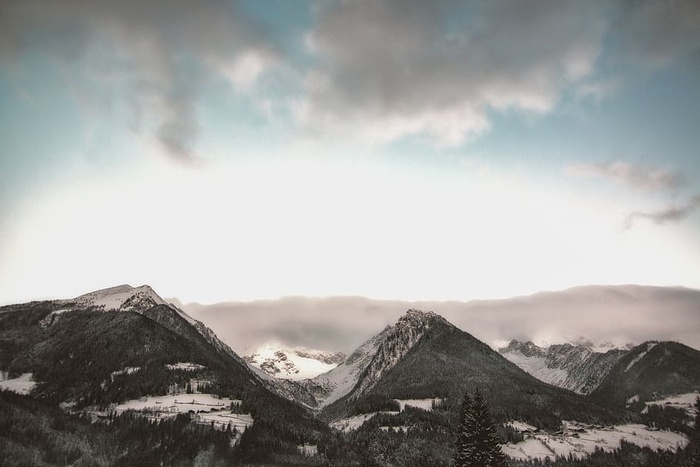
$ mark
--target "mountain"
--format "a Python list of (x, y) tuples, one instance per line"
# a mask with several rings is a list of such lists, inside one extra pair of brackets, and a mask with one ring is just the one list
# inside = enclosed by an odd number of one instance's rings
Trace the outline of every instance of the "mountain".
[(550, 346), (546, 348), (540, 347), (529, 341), (523, 343), (513, 339), (508, 346), (498, 350), (502, 355), (525, 371), (543, 382), (567, 389), (580, 394), (588, 394), (597, 388), (613, 367), (628, 351), (614, 348), (603, 352), (597, 352), (590, 347), (603, 348), (607, 346), (595, 346), (591, 343), (584, 345), (559, 344)]
[[(30, 395), (46, 402), (60, 405), (73, 411), (93, 411), (149, 396), (198, 392), (241, 401), (240, 411), (252, 416), (253, 424), (241, 441), (247, 449), (268, 457), (281, 450), (295, 452), (297, 444), (317, 438), (328, 430), (302, 408), (270, 391), (263, 382), (230, 347), (220, 341), (210, 329), (175, 306), (167, 303), (148, 286), (134, 287), (124, 285), (86, 294), (71, 300), (59, 300), (13, 305), (0, 308), (0, 370), (10, 378), (24, 374), (31, 374), (36, 384)], [(257, 452), (259, 444), (268, 446)], [(268, 444), (275, 438), (274, 446)]]
[(266, 344), (254, 352), (243, 357), (246, 363), (259, 369), (268, 375), (278, 378), (295, 380), (308, 379), (331, 370), (346, 359), (346, 355), (341, 352), (320, 351), (303, 348), (288, 348), (275, 344)]
[(667, 396), (696, 392), (700, 391), (700, 351), (676, 342), (663, 342), (649, 341), (635, 347), (619, 359), (600, 384), (591, 394), (592, 398), (601, 401), (608, 401), (622, 407), (632, 401), (640, 403), (651, 401)]
[(363, 368), (359, 368), (336, 395), (342, 395), (321, 410), (321, 418), (332, 421), (366, 410), (374, 411), (387, 405), (390, 400), (419, 399), (439, 399), (451, 401), (459, 400), (467, 389), (471, 391), (478, 387), (485, 392), (493, 407), (494, 415), (498, 420), (517, 419), (539, 426), (558, 427), (562, 419), (574, 419), (600, 422), (623, 418), (622, 412), (608, 409), (604, 403), (593, 403), (586, 398), (566, 390), (545, 384), (524, 371), (472, 335), (459, 329), (435, 313), (410, 310), (393, 326), (385, 329), (365, 345)]
[(383, 359), (397, 361), (421, 336), (424, 331), (430, 328), (430, 323), (434, 320), (445, 320), (432, 312), (426, 313), (410, 308), (398, 321), (395, 326), (389, 326), (362, 344), (348, 357), (341, 363), (331, 370), (313, 378), (299, 381), (290, 388), (288, 384), (281, 392), (288, 395), (294, 392), (293, 399), (313, 408), (322, 408), (332, 403), (354, 391), (357, 384), (362, 384), (366, 390), (391, 364)]

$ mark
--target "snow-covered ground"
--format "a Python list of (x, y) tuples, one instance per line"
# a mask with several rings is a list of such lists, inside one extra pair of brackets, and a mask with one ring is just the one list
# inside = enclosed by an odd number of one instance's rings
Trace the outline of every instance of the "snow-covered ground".
[(152, 288), (146, 285), (138, 287), (132, 287), (128, 285), (121, 285), (88, 293), (76, 298), (76, 300), (80, 306), (100, 308), (106, 311), (123, 309), (124, 305), (128, 300), (149, 301), (159, 305), (166, 305), (167, 303), (159, 296), (154, 292)]
[(357, 429), (368, 420), (377, 414), (382, 413), (382, 414), (395, 415), (399, 414), (399, 412), (391, 411), (385, 411), (381, 412), (374, 412), (366, 414), (362, 414), (338, 420), (331, 423), (331, 427), (339, 430), (344, 432), (348, 432), (353, 431)]
[(206, 369), (206, 367), (202, 365), (194, 363), (188, 362), (180, 362), (173, 364), (166, 364), (165, 367), (170, 370), (196, 371)]
[[(694, 392), (669, 397), (655, 401), (645, 402), (647, 406), (651, 405), (668, 406), (683, 409), (693, 418), (697, 413), (694, 407), (697, 398), (700, 397), (700, 393)], [(646, 408), (642, 411), (646, 413)]]
[(330, 371), (338, 366), (337, 353), (328, 351), (314, 350), (303, 348), (288, 348), (276, 343), (269, 343), (262, 346), (249, 355), (244, 356), (245, 361), (250, 365), (259, 369), (271, 376), (282, 379), (297, 380), (309, 379)]
[(112, 372), (110, 376), (111, 381), (114, 381), (114, 378), (118, 376), (126, 374), (127, 375), (129, 375), (138, 372), (142, 368), (138, 367), (127, 367), (120, 370)]
[(653, 431), (640, 424), (631, 424), (606, 427), (594, 427), (574, 422), (564, 422), (563, 434), (557, 435), (545, 433), (536, 433), (528, 435), (524, 441), (516, 444), (510, 443), (503, 446), (503, 450), (506, 455), (519, 459), (543, 459), (548, 456), (552, 459), (558, 456), (566, 456), (571, 455), (577, 458), (584, 458), (599, 448), (609, 452), (619, 448), (620, 442), (624, 440), (642, 447), (648, 447), (655, 450), (675, 450), (686, 445), (688, 441), (684, 435), (668, 431)]
[(511, 421), (504, 424), (512, 427), (516, 430), (521, 432), (528, 431), (537, 431), (537, 428), (524, 422), (520, 421)]
[(647, 349), (639, 354), (632, 360), (630, 361), (624, 371), (627, 372), (637, 363), (652, 349), (658, 344), (650, 341), (648, 344), (647, 342)]
[(515, 364), (529, 374), (542, 381), (557, 386), (562, 386), (566, 381), (569, 374), (566, 370), (559, 368), (548, 368), (546, 358), (535, 356), (527, 356), (518, 351), (514, 351), (503, 354), (508, 360)]
[(135, 400), (127, 401), (117, 405), (114, 409), (118, 414), (130, 410), (142, 413), (150, 418), (168, 418), (173, 417), (180, 413), (194, 412), (198, 423), (209, 424), (213, 423), (217, 429), (225, 429), (229, 423), (240, 432), (246, 427), (252, 425), (253, 420), (250, 414), (240, 414), (232, 413), (230, 409), (231, 404), (240, 405), (242, 401), (228, 398), (220, 398), (211, 394), (178, 394), (180, 395), (150, 396)]
[(4, 373), (2, 373), (0, 384), (0, 389), (7, 390), (20, 394), (28, 395), (36, 384), (36, 382), (32, 380), (33, 374), (31, 373), (25, 373), (20, 376), (16, 378), (9, 379), (5, 379)]
[[(428, 399), (411, 399), (403, 400), (395, 399), (395, 401), (399, 403), (400, 408), (400, 412), (390, 411), (374, 412), (366, 414), (362, 414), (338, 420), (331, 423), (331, 427), (335, 428), (341, 431), (346, 432), (353, 431), (359, 428), (363, 423), (379, 413), (391, 415), (397, 415), (408, 406), (415, 407), (426, 410), (431, 411), (433, 406), (433, 402), (439, 402), (442, 400), (438, 398), (430, 398)], [(380, 427), (381, 430), (387, 431), (390, 427)], [(406, 427), (394, 427), (394, 429), (400, 429)]]
[(404, 410), (406, 406), (409, 406), (431, 411), (433, 407), (433, 403), (437, 403), (441, 402), (441, 398), (430, 398), (428, 399), (414, 399), (402, 400), (396, 399), (400, 406), (400, 411)]

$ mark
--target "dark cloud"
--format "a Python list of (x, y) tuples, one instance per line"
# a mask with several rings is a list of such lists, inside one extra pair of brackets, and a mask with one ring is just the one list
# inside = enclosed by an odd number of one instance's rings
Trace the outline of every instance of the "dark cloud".
[(700, 195), (696, 195), (690, 199), (687, 203), (679, 206), (671, 206), (661, 210), (650, 212), (636, 211), (631, 213), (625, 221), (625, 229), (631, 229), (637, 219), (647, 219), (658, 225), (662, 225), (668, 223), (678, 222), (688, 217), (700, 207)]
[(616, 56), (654, 67), (663, 66), (680, 56), (696, 56), (700, 51), (700, 3), (695, 0), (666, 0), (650, 1), (628, 0), (622, 2), (619, 16), (611, 28)]
[[(635, 76), (637, 67), (654, 67), (666, 64), (680, 56), (691, 56), (700, 50), (699, 4), (696, 0), (599, 2), (540, 0), (521, 2), (494, 0), (490, 2), (357, 0), (324, 3), (319, 8), (309, 42), (319, 59), (319, 65), (309, 75), (307, 81), (307, 100), (299, 113), (300, 121), (315, 132), (356, 132), (364, 139), (379, 143), (410, 135), (427, 135), (439, 145), (457, 145), (490, 128), (492, 111), (516, 110), (540, 114), (552, 111), (567, 92), (573, 91), (574, 95), (598, 97), (619, 84), (620, 76), (605, 76), (613, 69), (628, 78)], [(633, 67), (615, 67), (619, 61)]]
[(213, 305), (184, 305), (185, 310), (208, 325), (237, 352), (245, 353), (269, 341), (278, 341), (285, 345), (349, 352), (394, 321), (409, 308), (436, 311), (457, 326), (489, 344), (514, 338), (552, 343), (579, 340), (583, 337), (595, 342), (638, 343), (651, 339), (676, 340), (700, 349), (700, 321), (696, 318), (700, 302), (700, 291), (682, 288), (630, 286), (589, 286), (575, 288), (560, 292), (549, 292), (503, 300), (481, 300), (469, 302), (415, 302), (374, 300), (358, 297), (310, 298), (297, 297), (266, 301), (225, 303)]
[(682, 175), (675, 171), (668, 169), (635, 165), (619, 161), (615, 162), (592, 164), (581, 164), (573, 166), (568, 170), (574, 174), (584, 176), (590, 176), (606, 178), (610, 179), (622, 184), (636, 189), (645, 190), (665, 190), (676, 189), (686, 184), (686, 182)]
[(383, 141), (411, 134), (427, 134), (441, 144), (454, 145), (489, 128), (488, 113), (492, 110), (516, 109), (540, 113), (549, 111), (555, 106), (564, 86), (580, 82), (593, 72), (604, 32), (606, 5), (600, 2), (551, 1), (513, 2), (508, 1), (470, 2), (447, 1), (427, 2), (417, 0), (400, 2), (367, 0), (326, 4), (319, 9), (317, 24), (309, 38), (322, 63), (308, 79), (309, 100), (305, 116), (309, 125), (339, 127), (355, 124), (367, 138)]
[[(114, 92), (116, 96), (121, 89), (111, 88), (115, 82), (126, 84), (128, 105), (134, 112), (135, 128), (142, 128), (154, 135), (169, 155), (178, 162), (189, 162), (195, 159), (194, 145), (198, 131), (196, 105), (201, 83), (195, 73), (200, 70), (231, 79), (235, 84), (247, 84), (262, 70), (261, 65), (273, 62), (275, 53), (262, 28), (234, 1), (205, 0), (194, 2), (183, 0), (143, 2), (135, 0), (92, 1), (70, 0), (55, 1), (47, 0), (10, 1), (0, 2), (0, 58), (10, 59), (27, 50), (36, 49), (71, 63), (82, 62), (90, 80), (99, 83), (104, 93)], [(256, 70), (248, 70), (251, 55), (257, 57)], [(243, 83), (237, 77), (249, 81)]]

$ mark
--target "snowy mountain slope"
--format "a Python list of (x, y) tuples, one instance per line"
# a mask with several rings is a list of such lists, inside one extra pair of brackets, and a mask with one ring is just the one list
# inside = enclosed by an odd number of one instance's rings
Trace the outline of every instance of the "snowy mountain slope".
[(367, 411), (385, 410), (386, 402), (408, 399), (426, 399), (459, 400), (467, 389), (472, 391), (477, 387), (487, 391), (495, 416), (504, 419), (516, 411), (519, 418), (542, 427), (557, 428), (563, 417), (583, 419), (596, 423), (622, 419), (621, 413), (566, 390), (545, 384), (524, 371), (472, 335), (457, 328), (439, 315), (410, 310), (394, 326), (386, 328), (374, 341), (375, 355), (365, 357), (368, 362), (351, 389), (340, 392), (339, 397), (324, 406), (319, 416), (329, 422)]
[(436, 324), (450, 324), (442, 317), (432, 312), (424, 312), (410, 308), (398, 321), (394, 326), (389, 328), (381, 340), (374, 355), (361, 375), (357, 385), (352, 391), (353, 396), (357, 397), (371, 389), (383, 375), (388, 371)]
[(306, 399), (310, 394), (315, 400), (316, 404), (311, 405), (322, 408), (352, 393), (354, 397), (358, 397), (372, 387), (376, 381), (409, 351), (428, 329), (437, 322), (447, 322), (440, 316), (431, 312), (424, 312), (412, 309), (405, 313), (394, 326), (388, 326), (382, 331), (365, 342), (341, 363), (331, 370), (313, 378), (298, 381), (296, 391), (302, 393)]
[(243, 357), (248, 364), (258, 368), (268, 375), (283, 379), (299, 380), (312, 378), (331, 370), (344, 361), (346, 357), (343, 353), (327, 351), (314, 350), (303, 348), (286, 348), (276, 343), (268, 343), (259, 348), (255, 352)]
[[(264, 440), (273, 438), (287, 444), (312, 441), (329, 430), (301, 407), (269, 390), (241, 359), (208, 328), (162, 300), (150, 288), (121, 286), (67, 300), (38, 302), (0, 307), (0, 372), (6, 372), (9, 379), (30, 372), (36, 384), (31, 391), (31, 396), (56, 406), (69, 407), (72, 411), (91, 410), (145, 397), (183, 394), (187, 390), (242, 400), (253, 415), (255, 431), (251, 436)], [(294, 425), (280, 421), (294, 420)]]
[(128, 311), (136, 309), (141, 309), (157, 305), (168, 305), (149, 285), (143, 285), (139, 287), (134, 287), (125, 284), (92, 292), (80, 296), (72, 300), (64, 301), (75, 303), (75, 308), (87, 308), (100, 309), (106, 311), (113, 311), (117, 310)]
[(580, 394), (588, 394), (597, 388), (611, 369), (627, 351), (620, 349), (612, 349), (605, 352), (596, 352), (586, 345), (556, 344), (546, 348), (540, 347), (529, 341), (524, 343), (513, 339), (506, 348), (498, 350), (502, 355), (528, 373), (540, 380), (549, 384), (571, 390)]
[(193, 318), (173, 304), (167, 302), (161, 297), (148, 285), (133, 287), (125, 284), (91, 292), (72, 299), (54, 301), (60, 308), (52, 312), (42, 323), (46, 326), (52, 324), (67, 312), (81, 310), (85, 311), (124, 312), (130, 311), (144, 315), (183, 337), (189, 337), (192, 328), (219, 352), (242, 363), (241, 357), (217, 337), (213, 331), (201, 322)]
[(590, 396), (597, 400), (608, 400), (623, 407), (631, 401), (639, 403), (656, 400), (665, 397), (700, 391), (700, 351), (676, 342), (662, 342), (650, 341), (641, 344), (632, 349), (618, 361)]

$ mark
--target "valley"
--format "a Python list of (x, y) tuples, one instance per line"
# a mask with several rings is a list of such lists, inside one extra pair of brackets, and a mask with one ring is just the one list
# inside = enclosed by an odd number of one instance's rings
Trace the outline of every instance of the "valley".
[[(694, 401), (700, 393), (700, 352), (680, 343), (656, 341), (615, 348), (569, 343), (545, 346), (514, 340), (497, 351), (435, 312), (408, 309), (398, 320), (375, 333), (349, 354), (267, 343), (242, 358), (203, 323), (158, 296), (150, 287), (117, 286), (68, 300), (34, 302), (0, 308), (0, 392), (6, 413), (34, 413), (26, 419), (69, 420), (46, 425), (76, 424), (78, 432), (106, 439), (129, 437), (137, 430), (147, 438), (166, 426), (178, 425), (177, 437), (196, 432), (195, 438), (216, 440), (212, 458), (228, 463), (295, 465), (451, 465), (460, 404), (465, 394), (483, 391), (504, 452), (512, 466), (547, 460), (607, 465), (597, 457), (625, 452), (652, 459), (662, 456), (685, 457), (693, 448)], [(209, 449), (209, 444), (191, 448), (186, 454), (165, 443), (146, 450), (123, 440), (121, 452), (100, 447), (100, 465), (157, 458), (166, 464), (183, 455), (192, 462)], [(9, 431), (0, 442), (17, 460), (33, 455), (46, 456), (47, 442), (31, 442)], [(75, 456), (97, 455), (91, 449), (76, 450)], [(50, 428), (47, 437), (65, 436), (60, 429)]]

